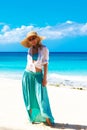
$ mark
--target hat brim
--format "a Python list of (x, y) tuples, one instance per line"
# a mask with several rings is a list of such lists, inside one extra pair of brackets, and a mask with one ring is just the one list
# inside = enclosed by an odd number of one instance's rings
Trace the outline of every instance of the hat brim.
[[(28, 39), (30, 37), (26, 38), (23, 40), (21, 42), (22, 45), (27, 48), (29, 48), (33, 45), (28, 41)], [(38, 37), (40, 40), (40, 41), (45, 39), (46, 38), (42, 36), (38, 36)], [(33, 35), (32, 34), (32, 36), (33, 36)]]
[(23, 40), (22, 39), (21, 43), (24, 47), (29, 48), (31, 47), (30, 43), (29, 43), (27, 38)]

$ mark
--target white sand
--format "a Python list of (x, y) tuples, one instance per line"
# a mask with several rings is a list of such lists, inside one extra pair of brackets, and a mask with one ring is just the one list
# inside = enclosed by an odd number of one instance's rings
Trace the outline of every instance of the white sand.
[(51, 128), (42, 124), (30, 124), (28, 121), (27, 115), (23, 100), (22, 93), (21, 81), (20, 80), (16, 80), (0, 78), (0, 130), (41, 130), (60, 129), (82, 129), (87, 129), (87, 90), (83, 90), (71, 89), (67, 87), (66, 88), (62, 87), (58, 88), (59, 87), (49, 86), (47, 87), (50, 101), (52, 112), (55, 119), (55, 122), (56, 124), (54, 128)]

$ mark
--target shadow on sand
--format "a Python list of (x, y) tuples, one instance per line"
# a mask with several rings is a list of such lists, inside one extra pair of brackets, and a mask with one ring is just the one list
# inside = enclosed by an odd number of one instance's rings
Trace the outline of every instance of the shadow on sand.
[[(73, 124), (69, 124), (59, 123), (55, 123), (53, 127), (53, 129), (57, 130), (55, 129), (60, 130), (64, 129), (63, 130), (65, 129), (72, 130), (87, 130), (87, 126), (83, 125)], [(22, 129), (18, 129), (12, 128), (0, 127), (0, 130), (24, 130)], [(43, 129), (45, 130), (45, 128)], [(52, 129), (52, 128), (51, 127), (51, 129)], [(26, 130), (26, 129), (25, 128), (25, 130)], [(35, 129), (34, 128), (34, 130), (35, 130)], [(47, 129), (46, 128), (46, 130), (47, 130)]]
[(64, 129), (77, 130), (87, 130), (87, 126), (83, 125), (73, 124), (69, 124), (59, 123), (55, 123), (54, 128), (57, 129)]

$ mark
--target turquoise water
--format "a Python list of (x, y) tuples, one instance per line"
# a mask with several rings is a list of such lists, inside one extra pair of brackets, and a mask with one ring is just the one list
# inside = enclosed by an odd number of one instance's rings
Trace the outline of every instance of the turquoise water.
[[(87, 87), (87, 53), (65, 53), (61, 52), (63, 53), (50, 53), (49, 67), (48, 70), (48, 83), (51, 84), (56, 85), (56, 84), (72, 86), (80, 86)], [(21, 52), (13, 52), (15, 53), (8, 52), (10, 53), (4, 52), (6, 53), (0, 53), (0, 78), (4, 78), (17, 79), (22, 79), (22, 77), (27, 61), (27, 53)]]
[(50, 56), (50, 58), (49, 71), (54, 73), (54, 72), (59, 74), (68, 75), (87, 75), (87, 53), (51, 53)]
[[(65, 75), (87, 75), (87, 53), (50, 53), (49, 67), (48, 72), (51, 73), (55, 73)], [(27, 53), (21, 52), (6, 52), (4, 53), (0, 53), (0, 72), (5, 73), (12, 73), (16, 74), (16, 73), (20, 74), (23, 73), (24, 70), (26, 65), (27, 59), (26, 60)]]

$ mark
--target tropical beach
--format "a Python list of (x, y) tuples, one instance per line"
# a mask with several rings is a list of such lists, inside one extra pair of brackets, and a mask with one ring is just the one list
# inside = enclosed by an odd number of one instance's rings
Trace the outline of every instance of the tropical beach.
[[(78, 1), (74, 0), (70, 1), (70, 0), (61, 1), (57, 0), (53, 1), (47, 0), (42, 1), (40, 0), (32, 0), (34, 1), (26, 0), (19, 1), (17, 0), (14, 1), (10, 0), (6, 1), (2, 0), (0, 3), (0, 130), (52, 130), (50, 129), (57, 130), (63, 130), (61, 129), (70, 130), (87, 130), (87, 87), (87, 16), (87, 0), (82, 0)], [(21, 41), (26, 38), (26, 34), (31, 31), (36, 31), (40, 36), (44, 36), (43, 43), (49, 50), (49, 61), (48, 66), (47, 87), (48, 93), (53, 116), (55, 120), (54, 127), (50, 127), (43, 123), (37, 124), (31, 124), (28, 120), (28, 115), (27, 115), (23, 99), (22, 88), (22, 78), (27, 62), (27, 55), (28, 49), (20, 45)], [(36, 40), (34, 38), (29, 41)]]
[(50, 56), (50, 60), (48, 74), (48, 82), (47, 86), (50, 103), (52, 109), (52, 113), (54, 117), (55, 121), (55, 124), (53, 128), (50, 127), (45, 124), (42, 123), (38, 124), (32, 124), (28, 121), (28, 117), (26, 112), (25, 107), (23, 100), (22, 89), (22, 78), (23, 72), (25, 68), (26, 62), (26, 54), (28, 53), (22, 53), (18, 52), (16, 53), (12, 53), (8, 52), (10, 53), (0, 53), (0, 104), (0, 130), (29, 130), (27, 129), (35, 130), (39, 130), (62, 129), (68, 129), (72, 130), (81, 129), (87, 129), (87, 106), (86, 102), (87, 96), (87, 57), (86, 59), (87, 53), (51, 53)]
[(83, 90), (85, 89), (80, 90), (80, 89), (71, 88), (68, 86), (59, 86), (61, 87), (51, 85), (47, 85), (48, 92), (53, 115), (55, 120), (55, 124), (53, 128), (41, 123), (42, 124), (33, 124), (29, 123), (23, 100), (22, 93), (21, 80), (6, 78), (0, 78), (0, 130), (30, 130), (28, 129), (35, 130), (49, 130), (54, 129), (52, 130), (59, 129), (64, 129), (77, 130), (75, 129), (82, 130), (86, 130), (87, 128), (87, 106), (86, 102), (87, 96), (87, 89)]

